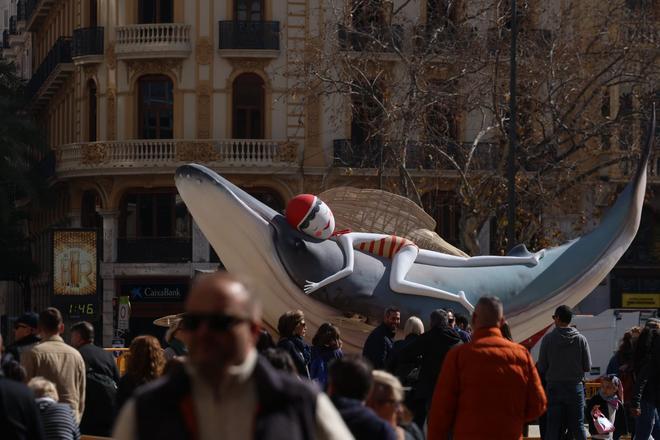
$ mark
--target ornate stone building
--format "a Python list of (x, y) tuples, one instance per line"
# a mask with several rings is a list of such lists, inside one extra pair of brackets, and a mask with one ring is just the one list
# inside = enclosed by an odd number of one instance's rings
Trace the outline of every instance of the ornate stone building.
[[(91, 228), (99, 231), (99, 295), (86, 317), (71, 312), (69, 319), (87, 318), (99, 325), (105, 345), (116, 335), (117, 298), (128, 295), (132, 300), (130, 328), (134, 334), (154, 331), (151, 322), (158, 316), (179, 312), (194, 270), (214, 269), (221, 263), (187, 212), (174, 187), (173, 172), (179, 166), (193, 161), (207, 165), (280, 211), (288, 199), (299, 192), (315, 192), (334, 185), (375, 186), (379, 183), (375, 165), (348, 163), (342, 155), (347, 145), (354, 146), (363, 133), (340, 98), (317, 96), (301, 88), (303, 65), (311, 34), (316, 38), (325, 20), (335, 20), (326, 4), (343, 3), (300, 0), (23, 0), (12, 1), (15, 26), (2, 55), (13, 61), (26, 80), (32, 109), (47, 132), (52, 155), (53, 208), (32, 214), (30, 226), (34, 254), (42, 270), (32, 284), (32, 306), (38, 310), (53, 303), (50, 269), (52, 265), (51, 228)], [(456, 174), (419, 169), (411, 171), (423, 192), (447, 191)], [(459, 142), (472, 142), (478, 134), (481, 114), (455, 114), (452, 135)], [(459, 212), (454, 206), (442, 205), (435, 214), (444, 237), (456, 242)], [(412, 19), (430, 20), (439, 1), (397, 2)], [(359, 55), (360, 40), (340, 33), (340, 39)], [(8, 312), (17, 314), (23, 303), (16, 299)]]

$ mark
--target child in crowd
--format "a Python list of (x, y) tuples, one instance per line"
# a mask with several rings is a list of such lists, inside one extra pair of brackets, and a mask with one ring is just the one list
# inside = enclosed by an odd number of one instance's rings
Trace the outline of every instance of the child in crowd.
[[(614, 375), (609, 375), (601, 378), (601, 386), (598, 392), (591, 398), (587, 402), (585, 416), (589, 424), (589, 430), (592, 439), (618, 440), (622, 434), (626, 433), (623, 405), (623, 388), (620, 379)], [(608, 433), (599, 433), (594, 423), (593, 413), (596, 408), (616, 427), (615, 431)]]

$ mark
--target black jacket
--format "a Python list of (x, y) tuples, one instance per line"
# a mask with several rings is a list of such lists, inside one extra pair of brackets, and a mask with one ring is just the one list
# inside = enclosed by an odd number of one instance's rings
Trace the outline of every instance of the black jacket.
[(387, 360), (393, 347), (393, 339), (396, 333), (383, 323), (372, 331), (366, 339), (363, 349), (363, 356), (370, 361), (374, 369), (385, 369)]
[(45, 438), (43, 427), (39, 412), (35, 402), (33, 393), (23, 384), (0, 376), (0, 433), (2, 438), (21, 440), (39, 440)]
[(402, 360), (402, 352), (422, 335), (408, 334), (404, 340), (395, 341), (387, 362), (387, 370), (398, 378), (404, 387), (412, 386), (418, 381), (413, 378), (411, 374), (415, 369), (419, 369), (422, 359), (421, 355), (407, 361)]
[(336, 396), (330, 398), (356, 440), (369, 440), (373, 439), (384, 440), (396, 440), (396, 434), (392, 427), (382, 419), (375, 414), (373, 410), (367, 407), (357, 399), (353, 399)]
[(78, 348), (85, 363), (87, 373), (85, 407), (80, 424), (80, 430), (81, 434), (110, 437), (116, 413), (117, 385), (119, 378), (119, 372), (114, 358), (111, 353), (105, 351), (101, 348), (90, 343)]
[(292, 336), (294, 337), (283, 338), (279, 340), (277, 347), (287, 352), (291, 357), (300, 376), (310, 379), (309, 367), (311, 360), (311, 348), (300, 336)]
[[(253, 374), (256, 384), (258, 400), (258, 410), (255, 421), (254, 438), (260, 440), (287, 440), (310, 439), (315, 438), (316, 420), (316, 401), (318, 393), (312, 386), (285, 373), (274, 370), (266, 360), (260, 357), (257, 362)], [(138, 436), (139, 440), (158, 439), (193, 439), (195, 427), (194, 406), (190, 380), (183, 368), (152, 382), (136, 391), (136, 416)], [(250, 417), (250, 415), (239, 414), (240, 417)]]
[(415, 390), (415, 396), (418, 398), (430, 399), (432, 397), (437, 379), (441, 370), (442, 364), (447, 353), (451, 348), (461, 343), (461, 340), (457, 333), (448, 327), (434, 327), (423, 334), (403, 350), (401, 357), (405, 362), (413, 362), (417, 357), (421, 355), (422, 359), (418, 381)]
[(85, 363), (86, 369), (94, 371), (108, 376), (116, 382), (120, 380), (119, 371), (114, 356), (110, 353), (95, 345), (90, 343), (82, 346), (78, 349)]
[(656, 335), (652, 344), (650, 353), (646, 358), (643, 363), (636, 378), (634, 392), (631, 401), (632, 408), (640, 408), (640, 404), (641, 400), (645, 400), (655, 404), (657, 408), (660, 405), (660, 335)]
[(7, 361), (13, 359), (20, 363), (20, 354), (23, 352), (29, 350), (33, 346), (40, 342), (40, 338), (36, 335), (32, 334), (25, 337), (13, 343), (6, 347), (5, 352), (5, 358), (2, 360)]

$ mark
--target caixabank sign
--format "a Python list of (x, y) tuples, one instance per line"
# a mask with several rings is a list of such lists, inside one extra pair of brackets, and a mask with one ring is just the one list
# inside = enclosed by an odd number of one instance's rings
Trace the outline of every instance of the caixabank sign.
[(179, 283), (135, 282), (122, 283), (121, 294), (129, 297), (131, 302), (176, 302), (183, 301), (187, 295), (189, 288), (188, 283)]

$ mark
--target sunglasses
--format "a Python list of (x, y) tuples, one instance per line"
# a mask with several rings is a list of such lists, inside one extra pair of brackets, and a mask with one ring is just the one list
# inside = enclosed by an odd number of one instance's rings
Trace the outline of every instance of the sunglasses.
[(192, 314), (188, 313), (183, 315), (181, 324), (183, 329), (190, 331), (196, 331), (204, 322), (207, 326), (211, 331), (222, 332), (227, 331), (238, 324), (249, 320), (246, 318), (220, 314)]
[(24, 324), (16, 324), (14, 327), (15, 330), (17, 330), (21, 328), (32, 328), (28, 325)]

